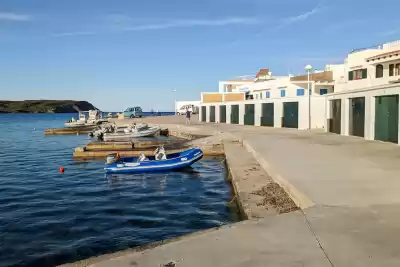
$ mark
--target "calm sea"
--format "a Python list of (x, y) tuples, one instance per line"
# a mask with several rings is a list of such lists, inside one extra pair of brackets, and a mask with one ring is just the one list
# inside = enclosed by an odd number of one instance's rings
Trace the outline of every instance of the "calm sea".
[[(225, 179), (225, 169), (221, 159), (202, 160), (194, 165), (191, 171), (156, 174), (123, 175), (108, 177), (103, 173), (104, 161), (78, 162), (72, 159), (73, 148), (88, 143), (88, 136), (44, 136), (43, 129), (63, 126), (64, 121), (70, 118), (72, 114), (0, 114), (0, 266), (51, 266), (112, 252), (220, 225), (239, 220), (236, 211), (227, 205), (232, 197), (231, 189)], [(60, 166), (65, 167), (65, 173), (59, 174)]]

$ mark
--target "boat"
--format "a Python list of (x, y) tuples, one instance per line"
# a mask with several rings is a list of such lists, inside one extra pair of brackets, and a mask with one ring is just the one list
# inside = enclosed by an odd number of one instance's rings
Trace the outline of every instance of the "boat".
[(188, 167), (194, 163), (198, 161), (203, 157), (203, 153), (201, 149), (197, 147), (188, 149), (182, 152), (178, 153), (166, 154), (165, 150), (163, 146), (157, 148), (154, 156), (147, 157), (143, 154), (138, 157), (127, 157), (121, 158), (118, 153), (114, 153), (107, 156), (106, 163), (106, 167), (103, 169), (108, 173), (135, 173), (148, 172), (167, 171), (176, 170)]
[(64, 123), (65, 127), (70, 127), (68, 128), (77, 127), (81, 127), (86, 125), (86, 118), (85, 114), (80, 112), (78, 120), (77, 121), (74, 117), (70, 120)]
[(128, 141), (134, 138), (146, 137), (150, 137), (155, 135), (160, 132), (161, 128), (158, 126), (149, 127), (148, 125), (136, 125), (138, 126), (129, 127), (125, 129), (124, 128), (124, 132), (104, 133), (102, 136), (103, 141), (109, 142), (112, 141)]
[[(108, 119), (106, 119), (102, 118), (102, 114), (101, 111), (97, 110), (90, 110), (87, 112), (80, 111), (78, 121), (77, 119), (73, 118), (65, 123), (65, 127), (77, 127), (90, 126), (94, 126), (99, 125), (103, 123), (108, 122)], [(85, 113), (89, 113), (87, 117)]]

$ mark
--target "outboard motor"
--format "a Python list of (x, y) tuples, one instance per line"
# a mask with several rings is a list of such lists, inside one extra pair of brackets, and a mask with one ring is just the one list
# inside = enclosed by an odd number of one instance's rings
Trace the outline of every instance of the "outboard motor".
[(121, 159), (120, 158), (120, 157), (118, 153), (115, 153), (108, 155), (106, 159), (106, 164), (109, 165), (113, 164)]
[(165, 160), (167, 159), (165, 150), (163, 146), (158, 147), (155, 151), (155, 159), (158, 160)]
[(143, 153), (139, 156), (138, 161), (139, 162), (148, 161), (148, 159)]

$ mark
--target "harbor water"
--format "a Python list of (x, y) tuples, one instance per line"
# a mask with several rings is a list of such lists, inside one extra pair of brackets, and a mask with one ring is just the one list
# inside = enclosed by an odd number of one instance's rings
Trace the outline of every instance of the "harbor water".
[[(0, 204), (0, 266), (53, 266), (94, 256), (117, 251), (233, 222), (239, 220), (237, 211), (228, 204), (232, 198), (232, 190), (225, 178), (226, 173), (222, 159), (204, 159), (185, 172), (171, 172), (167, 173), (106, 176), (103, 169), (104, 161), (93, 161), (85, 162), (72, 160), (72, 154), (74, 147), (84, 145), (89, 141), (87, 135), (75, 136), (44, 136), (43, 132), (45, 128), (62, 127), (64, 121), (70, 118), (72, 114), (0, 114)], [(66, 168), (64, 173), (59, 172), (60, 167)]]

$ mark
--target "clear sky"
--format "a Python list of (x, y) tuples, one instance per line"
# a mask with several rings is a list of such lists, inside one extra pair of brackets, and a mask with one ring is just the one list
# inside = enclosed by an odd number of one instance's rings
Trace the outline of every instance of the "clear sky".
[(400, 1), (392, 0), (373, 1), (359, 0), (304, 1), (292, 0), (273, 1), (269, 0), (20, 0), (0, 0), (0, 99), (69, 99), (88, 100), (101, 109), (108, 111), (119, 111), (129, 106), (140, 105), (144, 109), (173, 110), (174, 100), (198, 100), (200, 91), (218, 91), (218, 81), (241, 75), (255, 74), (259, 68), (269, 67), (274, 75), (300, 74), (307, 63), (321, 69), (327, 63), (340, 63), (348, 52), (355, 48), (367, 47), (389, 41), (400, 39), (400, 18), (398, 14)]

